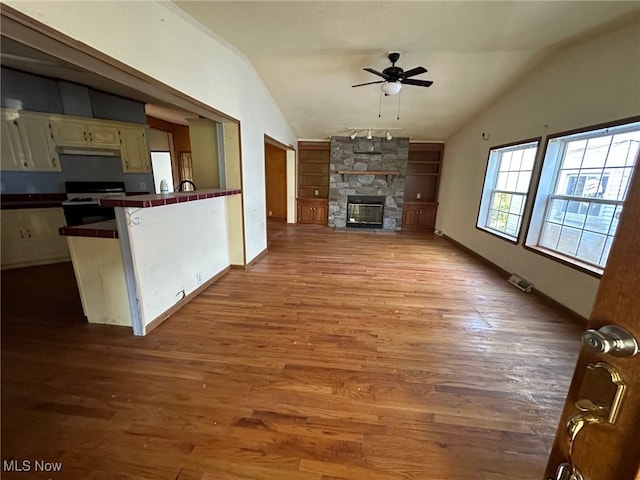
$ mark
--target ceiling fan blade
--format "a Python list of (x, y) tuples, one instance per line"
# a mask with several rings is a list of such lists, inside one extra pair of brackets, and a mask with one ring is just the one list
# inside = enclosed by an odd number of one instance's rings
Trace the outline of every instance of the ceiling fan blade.
[(386, 74), (385, 73), (379, 72), (371, 68), (365, 68), (362, 70), (364, 70), (379, 76), (385, 79), (385, 80), (389, 80), (390, 77)]
[(410, 79), (406, 79), (406, 78), (400, 81), (402, 84), (413, 85), (417, 86), (428, 87), (432, 85), (433, 81), (426, 80)]
[(427, 69), (421, 66), (412, 69), (404, 72), (402, 75), (405, 78), (411, 77), (417, 75), (428, 72), (427, 71)]
[(377, 81), (365, 83), (354, 85), (351, 86), (353, 87), (358, 87), (367, 85), (374, 84), (384, 83), (386, 81), (382, 80), (381, 81)]

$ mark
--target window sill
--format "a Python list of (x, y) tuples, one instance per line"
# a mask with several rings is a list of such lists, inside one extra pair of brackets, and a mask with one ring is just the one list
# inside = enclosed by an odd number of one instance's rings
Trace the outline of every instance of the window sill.
[(489, 234), (493, 236), (506, 241), (515, 245), (519, 244), (518, 243), (518, 239), (516, 238), (511, 237), (498, 231), (490, 229), (489, 228), (476, 225), (476, 228), (481, 231)]
[(538, 254), (572, 268), (587, 274), (596, 278), (601, 278), (604, 271), (602, 268), (596, 267), (567, 256), (558, 253), (540, 246), (532, 245), (524, 245), (524, 248)]

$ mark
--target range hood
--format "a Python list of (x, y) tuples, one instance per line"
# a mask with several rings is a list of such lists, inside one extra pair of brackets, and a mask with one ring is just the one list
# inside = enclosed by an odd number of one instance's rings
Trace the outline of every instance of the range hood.
[(94, 156), (100, 156), (119, 157), (121, 154), (120, 149), (100, 147), (93, 147), (84, 145), (86, 146), (64, 146), (58, 147), (58, 152), (61, 154), (71, 155)]

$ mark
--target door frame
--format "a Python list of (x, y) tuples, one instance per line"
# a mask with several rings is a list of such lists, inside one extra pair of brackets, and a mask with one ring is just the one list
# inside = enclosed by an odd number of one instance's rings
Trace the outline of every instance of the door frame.
[[(286, 168), (286, 223), (296, 223), (296, 207), (295, 203), (296, 195), (296, 149), (291, 145), (286, 145), (264, 133), (264, 143), (277, 147), (285, 152)], [(265, 174), (265, 218), (268, 218), (268, 213), (266, 207), (266, 172)], [(267, 160), (266, 155), (266, 146), (265, 149), (265, 173), (266, 171), (266, 164)]]

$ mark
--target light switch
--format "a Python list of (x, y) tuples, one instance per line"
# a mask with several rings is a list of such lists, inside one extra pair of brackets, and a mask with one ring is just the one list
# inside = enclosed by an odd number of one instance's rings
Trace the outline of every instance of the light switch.
[(319, 195), (319, 190), (315, 189), (317, 190), (314, 190), (314, 195), (317, 196)]
[(416, 196), (417, 199), (420, 199), (421, 198), (421, 194), (419, 193), (417, 193)]

